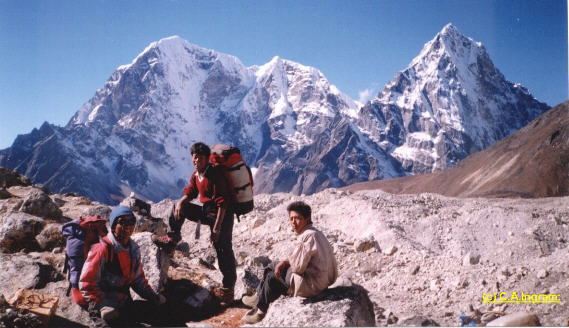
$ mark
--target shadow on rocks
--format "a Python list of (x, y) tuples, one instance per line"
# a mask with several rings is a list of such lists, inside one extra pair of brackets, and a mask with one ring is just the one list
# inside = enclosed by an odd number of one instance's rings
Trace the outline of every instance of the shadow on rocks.
[(166, 307), (168, 322), (163, 322), (168, 326), (185, 326), (185, 323), (191, 321), (195, 322), (204, 320), (218, 314), (222, 309), (218, 300), (212, 296), (208, 289), (202, 287), (194, 283), (188, 279), (181, 279), (177, 280), (169, 280), (165, 287), (164, 295), (167, 299)]

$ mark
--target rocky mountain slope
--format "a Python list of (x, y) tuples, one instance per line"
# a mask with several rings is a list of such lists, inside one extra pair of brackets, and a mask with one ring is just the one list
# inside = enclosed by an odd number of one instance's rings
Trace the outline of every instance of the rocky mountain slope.
[(569, 101), (557, 106), (532, 121), (525, 127), (487, 149), (472, 155), (454, 167), (440, 172), (395, 179), (354, 184), (344, 189), (353, 191), (368, 189), (379, 189), (392, 193), (414, 193), (431, 192), (449, 196), (472, 197), (556, 197), (569, 195), (569, 178), (567, 174), (569, 170)]
[(455, 26), (448, 24), (427, 44), (405, 70), (398, 73), (373, 100), (362, 108), (358, 116), (357, 123), (366, 134), (400, 162), (407, 173), (427, 173), (451, 167), (469, 155), (485, 148), (522, 127), (534, 118), (547, 110), (548, 106), (534, 99), (526, 88), (518, 84), (507, 81), (501, 72), (495, 67), (483, 44), (461, 34)]
[[(451, 198), (432, 194), (394, 195), (379, 191), (353, 192), (330, 189), (305, 197), (284, 193), (257, 195), (256, 209), (236, 222), (234, 230), (234, 245), (239, 275), (237, 296), (249, 291), (252, 276), (261, 272), (261, 263), (285, 258), (294, 243), (286, 215), (286, 207), (290, 202), (302, 199), (313, 207), (314, 221), (332, 243), (339, 265), (340, 276), (337, 282), (338, 286), (362, 286), (373, 307), (375, 325), (411, 325), (426, 322), (449, 326), (459, 325), (459, 316), (463, 314), (483, 325), (502, 315), (523, 312), (535, 314), (543, 326), (566, 326), (569, 312), (562, 298), (569, 293), (567, 259), (569, 223), (569, 198), (515, 199), (487, 199)], [(47, 194), (31, 184), (8, 185), (0, 203), (0, 292), (9, 297), (19, 288), (30, 288), (61, 297), (57, 315), (52, 324), (56, 326), (76, 326), (87, 321), (85, 314), (64, 295), (67, 286), (61, 271), (63, 260), (61, 236), (56, 233), (64, 221), (86, 214), (109, 214), (109, 207), (75, 195)], [(209, 244), (207, 231), (198, 241), (194, 239), (195, 224), (187, 221), (183, 229), (183, 241), (176, 250), (170, 264), (165, 291), (170, 300), (171, 311), (180, 311), (180, 304), (209, 300), (201, 291), (220, 281), (213, 250)], [(361, 301), (346, 294), (330, 298), (316, 299), (301, 302), (292, 298), (281, 298), (274, 304), (263, 323), (273, 326), (315, 325), (339, 326), (346, 322), (351, 326), (363, 321), (369, 313)], [(196, 308), (188, 312), (201, 315), (176, 317), (192, 326), (214, 325), (237, 326), (244, 310), (237, 305), (231, 309)], [(494, 304), (482, 302), (482, 294), (503, 293), (561, 295), (561, 304)], [(164, 217), (174, 201), (165, 200), (152, 206), (151, 212), (154, 217)], [(138, 231), (152, 229), (159, 231), (165, 227), (160, 221), (144, 227), (148, 220), (138, 216)], [(147, 253), (151, 253), (148, 232), (137, 232), (134, 237)], [(151, 261), (145, 259), (145, 267), (151, 283), (158, 283), (159, 273), (146, 267)], [(45, 204), (54, 204), (58, 210), (36, 211), (46, 208)], [(298, 312), (299, 305), (308, 310)], [(21, 220), (31, 224), (18, 225)], [(123, 204), (135, 204), (126, 199)]]
[(168, 197), (178, 197), (192, 169), (189, 160), (188, 148), (193, 142), (229, 143), (240, 147), (247, 162), (255, 169), (256, 193), (288, 192), (309, 194), (331, 187), (339, 187), (358, 182), (396, 177), (439, 170), (455, 164), (472, 152), (482, 149), (519, 128), (549, 108), (536, 100), (522, 86), (508, 82), (494, 66), (482, 45), (460, 34), (450, 23), (428, 43), (407, 69), (399, 73), (376, 98), (361, 108), (332, 84), (317, 69), (277, 57), (262, 66), (245, 67), (236, 57), (196, 46), (178, 37), (170, 37), (151, 44), (129, 64), (118, 68), (100, 90), (73, 116), (64, 128), (46, 123), (29, 134), (18, 136), (10, 148), (0, 151), (0, 165), (17, 171), (57, 192), (75, 192), (112, 205), (133, 191), (145, 198), (156, 201)]

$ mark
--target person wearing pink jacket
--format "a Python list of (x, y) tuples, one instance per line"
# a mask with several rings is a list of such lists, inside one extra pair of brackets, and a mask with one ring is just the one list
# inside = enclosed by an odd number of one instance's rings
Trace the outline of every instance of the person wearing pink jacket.
[(90, 250), (86, 261), (83, 267), (79, 281), (79, 288), (88, 306), (89, 315), (95, 327), (109, 327), (113, 325), (126, 325), (130, 322), (136, 322), (136, 317), (147, 316), (152, 311), (145, 311), (136, 310), (137, 305), (133, 301), (130, 295), (130, 287), (143, 298), (156, 304), (161, 304), (166, 301), (165, 297), (153, 290), (149, 285), (145, 277), (138, 245), (130, 238), (134, 230), (136, 219), (131, 210), (124, 206), (117, 206), (112, 211), (109, 218), (110, 232), (98, 243), (93, 245)]

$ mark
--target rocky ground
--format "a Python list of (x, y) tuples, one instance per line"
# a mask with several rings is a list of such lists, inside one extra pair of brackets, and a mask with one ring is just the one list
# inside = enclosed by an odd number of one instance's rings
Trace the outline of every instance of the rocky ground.
[[(459, 325), (459, 315), (465, 314), (483, 325), (495, 317), (520, 311), (535, 314), (542, 325), (564, 326), (569, 324), (569, 310), (567, 306), (569, 265), (568, 257), (569, 197), (533, 199), (466, 199), (450, 198), (432, 194), (394, 195), (378, 191), (349, 192), (330, 189), (313, 195), (304, 197), (287, 194), (258, 195), (255, 199), (256, 209), (235, 222), (233, 243), (240, 277), (236, 291), (237, 297), (250, 291), (251, 274), (260, 275), (262, 264), (269, 260), (284, 259), (293, 245), (293, 235), (288, 225), (286, 207), (291, 201), (302, 200), (313, 206), (313, 221), (328, 237), (334, 247), (339, 264), (340, 275), (339, 286), (361, 286), (366, 290), (372, 305), (376, 326), (425, 324)], [(60, 296), (59, 309), (52, 325), (71, 326), (87, 323), (85, 315), (64, 296), (67, 284), (62, 273), (64, 239), (56, 232), (64, 221), (84, 215), (108, 212), (108, 207), (73, 194), (61, 195), (49, 194), (37, 187), (22, 182), (15, 185), (7, 185), (0, 198), (0, 291), (8, 300), (18, 288), (33, 288), (48, 294)], [(237, 326), (245, 309), (238, 304), (230, 309), (222, 309), (208, 297), (207, 290), (222, 279), (216, 268), (215, 254), (209, 243), (209, 228), (202, 226), (200, 239), (195, 240), (195, 224), (187, 221), (183, 229), (183, 241), (166, 264), (158, 261), (158, 267), (170, 266), (166, 277), (147, 269), (150, 281), (164, 289), (170, 304), (173, 300), (188, 301), (185, 290), (192, 295), (205, 312), (193, 311), (191, 316), (178, 318), (192, 326)], [(261, 325), (356, 325), (358, 321), (316, 321), (312, 318), (323, 314), (291, 311), (300, 306), (295, 299), (281, 298), (274, 305)], [(482, 293), (501, 293), (560, 294), (561, 304), (482, 304)], [(344, 299), (331, 295), (318, 305), (302, 303), (307, 309), (317, 310), (319, 306), (346, 306), (346, 317), (364, 317), (370, 313), (354, 311), (353, 303), (363, 303), (358, 309), (364, 309), (367, 297), (363, 291), (358, 300), (346, 305)], [(152, 217), (165, 218), (173, 202), (167, 200), (152, 206)], [(145, 221), (139, 230), (164, 231), (163, 221)], [(140, 233), (134, 236), (143, 244), (149, 240), (149, 233)], [(187, 313), (186, 309), (178, 309), (178, 314)], [(281, 308), (281, 317), (273, 308)]]

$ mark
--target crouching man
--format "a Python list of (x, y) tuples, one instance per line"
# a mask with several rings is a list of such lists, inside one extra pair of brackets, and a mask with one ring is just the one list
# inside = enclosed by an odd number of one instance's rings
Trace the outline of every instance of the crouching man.
[(136, 219), (131, 210), (123, 206), (117, 206), (112, 211), (109, 218), (110, 232), (97, 243), (92, 246), (82, 270), (79, 282), (79, 288), (88, 306), (89, 315), (95, 327), (109, 327), (113, 325), (130, 326), (139, 319), (148, 320), (153, 311), (152, 306), (148, 307), (148, 302), (135, 303), (130, 296), (130, 287), (142, 297), (156, 304), (161, 304), (166, 301), (165, 297), (152, 290), (145, 277), (141, 261), (140, 249), (136, 243), (130, 238), (134, 230)]
[(293, 232), (297, 235), (297, 245), (286, 260), (276, 263), (272, 263), (265, 269), (263, 277), (258, 287), (255, 295), (242, 297), (243, 304), (252, 308), (242, 319), (243, 323), (253, 324), (262, 320), (267, 312), (270, 303), (276, 300), (282, 295), (289, 294), (302, 297), (310, 297), (318, 294), (334, 283), (337, 277), (337, 263), (331, 246), (324, 234), (314, 227), (311, 220), (311, 207), (303, 202), (299, 201), (289, 204), (287, 209)]

